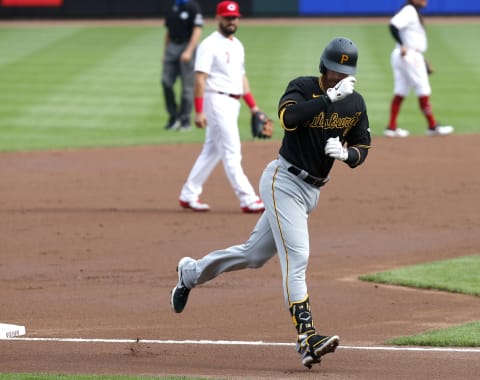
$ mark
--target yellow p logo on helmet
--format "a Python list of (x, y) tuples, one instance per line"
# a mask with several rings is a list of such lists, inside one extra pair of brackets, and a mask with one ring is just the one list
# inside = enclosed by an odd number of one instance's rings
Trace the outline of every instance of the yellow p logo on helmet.
[(342, 54), (341, 57), (340, 64), (344, 64), (342, 63), (347, 62), (349, 61), (349, 56), (345, 54)]
[(356, 74), (356, 69), (358, 57), (358, 50), (355, 44), (347, 38), (343, 37), (337, 37), (331, 41), (325, 48), (321, 55), (319, 67), (320, 72), (323, 74), (328, 70), (344, 74), (351, 75)]

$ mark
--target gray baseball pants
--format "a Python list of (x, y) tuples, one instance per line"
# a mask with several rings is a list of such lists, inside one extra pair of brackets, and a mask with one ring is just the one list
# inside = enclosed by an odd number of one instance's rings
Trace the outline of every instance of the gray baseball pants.
[(277, 253), (280, 261), (285, 301), (288, 307), (292, 302), (302, 302), (308, 294), (306, 280), (306, 272), (310, 249), (309, 245), (308, 216), (317, 206), (320, 194), (320, 189), (306, 183), (286, 169), (291, 165), (284, 159), (280, 157), (267, 165), (260, 180), (260, 194), (265, 206), (265, 211), (260, 217), (249, 238), (245, 243), (212, 252), (197, 260), (188, 261), (182, 268), (182, 274), (184, 285), (190, 289), (213, 279), (222, 273), (249, 268), (258, 268), (263, 265)]

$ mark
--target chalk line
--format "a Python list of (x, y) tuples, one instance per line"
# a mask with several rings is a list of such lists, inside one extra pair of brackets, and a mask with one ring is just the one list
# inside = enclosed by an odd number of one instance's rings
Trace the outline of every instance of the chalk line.
[[(279, 346), (286, 346), (291, 347), (296, 345), (293, 343), (275, 342), (253, 341), (219, 340), (165, 340), (143, 339), (110, 339), (88, 338), (58, 338), (24, 337), (7, 338), (3, 340), (10, 341), (52, 342), (85, 343), (125, 343), (132, 344), (136, 343), (141, 344), (176, 345), (188, 344), (192, 345), (228, 345), (251, 346), (268, 346), (272, 347)], [(413, 347), (391, 346), (367, 346), (339, 345), (337, 349), (354, 350), (387, 351), (405, 351), (440, 352), (480, 353), (480, 348), (439, 347)]]

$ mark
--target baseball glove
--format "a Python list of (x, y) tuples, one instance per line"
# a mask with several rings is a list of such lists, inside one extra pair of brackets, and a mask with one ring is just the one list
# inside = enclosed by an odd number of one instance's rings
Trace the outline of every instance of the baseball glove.
[(427, 70), (427, 74), (429, 75), (433, 74), (434, 71), (432, 65), (425, 59), (426, 68)]
[(273, 121), (262, 111), (260, 110), (252, 114), (251, 121), (251, 133), (254, 138), (262, 138), (264, 139), (271, 138), (273, 134), (273, 128), (274, 126)]

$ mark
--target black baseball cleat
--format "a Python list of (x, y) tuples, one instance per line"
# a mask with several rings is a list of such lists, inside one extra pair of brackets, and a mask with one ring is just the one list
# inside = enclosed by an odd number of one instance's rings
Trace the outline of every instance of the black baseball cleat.
[(320, 364), (322, 356), (335, 351), (339, 343), (339, 336), (323, 336), (316, 334), (308, 335), (304, 334), (298, 336), (296, 347), (297, 352), (300, 354), (303, 365), (310, 369), (313, 364)]
[(179, 121), (174, 118), (170, 118), (166, 125), (165, 125), (164, 129), (167, 130), (177, 130), (180, 126), (180, 121)]
[(181, 313), (184, 309), (188, 300), (189, 292), (190, 294), (190, 289), (185, 286), (183, 282), (182, 275), (182, 266), (188, 261), (193, 259), (185, 257), (180, 260), (176, 269), (178, 273), (178, 282), (171, 292), (171, 298), (170, 302), (172, 310), (177, 313)]

